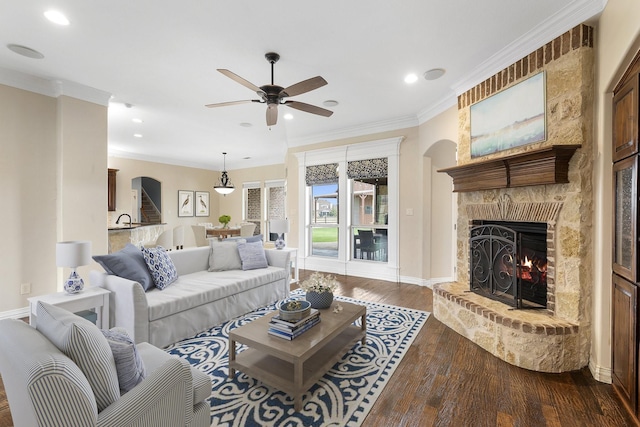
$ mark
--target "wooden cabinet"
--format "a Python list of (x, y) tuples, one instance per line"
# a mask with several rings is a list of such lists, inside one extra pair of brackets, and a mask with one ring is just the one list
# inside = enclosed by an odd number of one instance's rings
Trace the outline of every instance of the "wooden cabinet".
[(108, 169), (108, 211), (116, 211), (116, 174), (118, 171), (118, 169)]
[(613, 276), (612, 307), (613, 314), (612, 319), (612, 375), (614, 387), (629, 406), (633, 413), (637, 415), (637, 376), (638, 372), (637, 357), (637, 286), (614, 274)]
[(640, 285), (640, 279), (638, 271), (638, 226), (639, 222), (638, 205), (638, 164), (640, 155), (638, 151), (638, 105), (640, 74), (640, 53), (614, 90), (612, 123), (613, 191), (613, 233), (612, 268), (613, 272), (612, 287), (612, 379), (614, 388), (631, 412), (638, 418), (640, 407), (639, 397), (640, 377), (640, 338), (638, 316), (638, 289)]
[(613, 160), (617, 161), (634, 154), (638, 153), (638, 101), (639, 95), (638, 90), (639, 86), (638, 82), (640, 75), (635, 74), (615, 92), (613, 102)]

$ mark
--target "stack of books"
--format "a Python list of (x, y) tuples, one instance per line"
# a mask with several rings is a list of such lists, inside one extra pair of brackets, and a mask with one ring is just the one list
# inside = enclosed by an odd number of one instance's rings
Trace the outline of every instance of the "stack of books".
[(316, 309), (311, 309), (309, 315), (299, 320), (284, 320), (280, 315), (274, 315), (271, 320), (268, 332), (270, 334), (285, 339), (292, 340), (307, 331), (320, 322), (320, 312)]

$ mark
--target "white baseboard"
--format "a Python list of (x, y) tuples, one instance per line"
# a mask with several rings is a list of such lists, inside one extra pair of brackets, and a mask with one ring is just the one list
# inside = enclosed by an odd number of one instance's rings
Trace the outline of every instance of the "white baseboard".
[(0, 319), (6, 319), (10, 318), (17, 319), (28, 317), (29, 317), (29, 307), (25, 307), (19, 309), (11, 310), (3, 312), (0, 312)]
[(612, 373), (611, 368), (608, 368), (597, 365), (591, 359), (589, 362), (589, 369), (592, 375), (596, 380), (604, 383), (611, 384), (612, 382)]

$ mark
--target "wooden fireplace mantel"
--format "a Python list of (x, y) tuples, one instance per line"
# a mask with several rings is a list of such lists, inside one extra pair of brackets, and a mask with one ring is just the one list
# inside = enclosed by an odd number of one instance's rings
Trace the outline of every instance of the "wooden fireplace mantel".
[(447, 174), (453, 178), (454, 192), (462, 192), (538, 185), (568, 183), (568, 165), (574, 153), (582, 145), (553, 145), (553, 146), (510, 156), (438, 170)]

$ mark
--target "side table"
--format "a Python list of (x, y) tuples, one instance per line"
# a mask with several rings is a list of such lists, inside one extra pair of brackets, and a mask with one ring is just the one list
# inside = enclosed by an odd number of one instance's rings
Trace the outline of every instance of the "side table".
[(285, 247), (282, 249), (270, 248), (266, 250), (285, 251), (290, 252), (290, 256), (291, 268), (295, 271), (291, 279), (290, 283), (297, 283), (299, 280), (298, 254), (298, 248), (289, 247)]
[(28, 298), (30, 309), (29, 324), (35, 327), (37, 320), (37, 305), (40, 300), (52, 305), (60, 307), (75, 313), (84, 310), (95, 309), (97, 316), (97, 327), (108, 329), (109, 325), (109, 297), (110, 291), (100, 287), (94, 286), (92, 287), (85, 287), (81, 292), (74, 294), (69, 294), (65, 292), (61, 292)]

